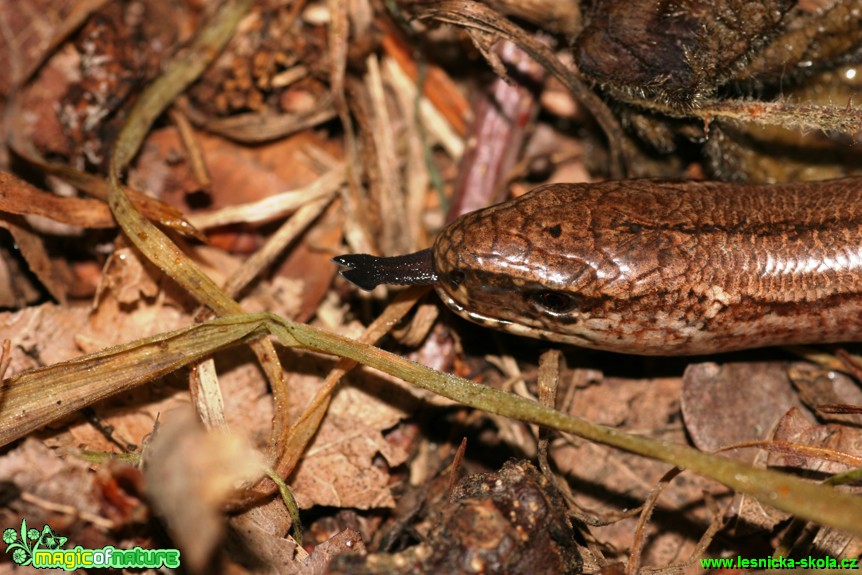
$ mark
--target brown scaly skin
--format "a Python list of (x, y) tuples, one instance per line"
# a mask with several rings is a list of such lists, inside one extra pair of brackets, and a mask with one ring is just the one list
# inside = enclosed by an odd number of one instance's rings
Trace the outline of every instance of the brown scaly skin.
[(559, 184), (543, 186), (518, 199), (465, 215), (445, 229), (434, 245), (434, 263), (439, 279), (436, 289), (448, 306), (467, 319), (514, 333), (603, 350), (644, 355), (677, 355), (706, 354), (765, 346), (862, 340), (862, 178), (768, 186), (631, 180), (592, 184)]

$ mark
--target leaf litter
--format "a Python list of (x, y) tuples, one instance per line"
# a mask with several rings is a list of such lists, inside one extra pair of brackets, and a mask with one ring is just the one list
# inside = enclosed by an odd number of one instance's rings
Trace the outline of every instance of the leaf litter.
[[(0, 264), (1, 338), (11, 340), (0, 411), (3, 525), (44, 523), (83, 547), (180, 547), (189, 572), (401, 572), (405, 561), (428, 573), (463, 565), (490, 572), (591, 572), (601, 570), (697, 572), (700, 557), (728, 554), (859, 557), (859, 501), (814, 481), (851, 482), (861, 446), (851, 416), (825, 416), (818, 404), (858, 406), (858, 389), (833, 371), (811, 373), (817, 363), (852, 372), (840, 355), (796, 351), (808, 363), (789, 365), (790, 352), (751, 353), (715, 364), (646, 360), (566, 349), (566, 366), (552, 384), (535, 370), (541, 346), (452, 321), (432, 327), (437, 311), (424, 302), (412, 326), (385, 335), (425, 294), (420, 290), (359, 296), (335, 277), (330, 257), (349, 250), (394, 255), (425, 247), (466, 191), (489, 203), (495, 192), (526, 190), (537, 182), (630, 175), (762, 180), (765, 165), (770, 181), (852, 174), (859, 112), (851, 105), (854, 36), (828, 44), (822, 32), (852, 28), (853, 13), (839, 3), (818, 7), (777, 2), (766, 21), (692, 47), (689, 60), (646, 61), (645, 92), (601, 58), (611, 13), (627, 13), (630, 4), (614, 1), (569, 12), (510, 3), (332, 2), (203, 4), (127, 2), (48, 3), (20, 12), (0, 4), (1, 49), (13, 71), (3, 88), (7, 135), (0, 181), (1, 225), (9, 230)], [(703, 19), (737, 17), (735, 3), (694, 4), (676, 15), (683, 44)], [(771, 96), (775, 72), (788, 64), (816, 71), (795, 75), (785, 98)], [(515, 68), (520, 47), (549, 73), (531, 84)], [(494, 100), (524, 106), (523, 124), (495, 117)], [(651, 33), (633, 17), (610, 35)], [(419, 358), (457, 376), (430, 373), (398, 356)], [(383, 342), (395, 357), (336, 336)], [(276, 498), (272, 472), (288, 480), (291, 495)], [(559, 395), (535, 404), (537, 379)], [(539, 36), (530, 36), (496, 10), (510, 11)], [(536, 424), (557, 428), (543, 449)], [(530, 535), (553, 518), (550, 540)], [(680, 447), (690, 442), (703, 451), (729, 450), (719, 458)], [(806, 46), (788, 55), (776, 47), (791, 40)], [(639, 2), (628, 15), (652, 12), (654, 2)], [(805, 147), (836, 150), (801, 160)], [(526, 514), (510, 522), (505, 511), (525, 506)], [(481, 153), (501, 162), (490, 176)], [(540, 454), (543, 475), (523, 459), (536, 455)], [(763, 470), (795, 472), (803, 481)], [(750, 98), (752, 77), (761, 99)]]

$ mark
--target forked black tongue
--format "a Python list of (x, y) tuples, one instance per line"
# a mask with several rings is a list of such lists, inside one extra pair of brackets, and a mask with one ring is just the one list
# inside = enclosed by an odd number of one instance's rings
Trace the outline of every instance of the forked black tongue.
[(333, 258), (333, 262), (348, 269), (340, 270), (340, 275), (361, 289), (369, 291), (382, 284), (407, 285), (421, 285), (434, 284), (439, 280), (434, 267), (432, 250), (430, 248), (406, 255), (393, 257), (380, 257), (364, 254), (343, 255)]

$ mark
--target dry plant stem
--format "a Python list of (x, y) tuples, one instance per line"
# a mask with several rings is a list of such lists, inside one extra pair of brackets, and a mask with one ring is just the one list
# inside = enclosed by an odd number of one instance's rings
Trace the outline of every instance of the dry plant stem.
[(107, 532), (117, 528), (117, 525), (111, 520), (92, 513), (80, 510), (70, 505), (56, 503), (42, 498), (26, 491), (22, 491), (20, 495), (21, 500), (34, 506), (51, 512), (66, 515), (72, 518), (79, 518), (84, 521), (90, 523)]
[(641, 507), (641, 511), (635, 532), (633, 541), (628, 561), (625, 569), (626, 575), (634, 575), (639, 573), (643, 550), (647, 540), (645, 530), (651, 516), (655, 509), (658, 499), (663, 492), (674, 478), (681, 473), (681, 469), (675, 468), (667, 472), (652, 489), (647, 498)]
[[(482, 91), (474, 108), (475, 119), (471, 127), (471, 137), (460, 163), (452, 201), (445, 221), (450, 222), (467, 213), (505, 200), (507, 193), (505, 177), (516, 164), (537, 111), (536, 99), (530, 86), (510, 82), (498, 77), (487, 89)], [(535, 86), (540, 85), (544, 70), (512, 42), (507, 40), (495, 44), (493, 51), (508, 67), (515, 70)]]
[(322, 214), (332, 201), (334, 197), (334, 191), (327, 195), (310, 202), (301, 208), (288, 220), (267, 240), (266, 244), (251, 256), (236, 273), (229, 278), (223, 289), (231, 296), (235, 296), (256, 277), (272, 264), (285, 249), (290, 244), (315, 220)]
[[(283, 477), (288, 477), (295, 468), (308, 443), (317, 431), (329, 405), (335, 387), (342, 377), (354, 368), (358, 362), (348, 359), (342, 359), (329, 374), (320, 389), (310, 401), (296, 423), (291, 427), (282, 460), (277, 463), (276, 470)], [(372, 345), (387, 333), (426, 295), (430, 288), (413, 286), (398, 294), (382, 313), (366, 328), (359, 341)]]
[[(359, 180), (359, 163), (355, 130), (345, 96), (345, 80), (349, 37), (348, 4), (346, 0), (327, 0), (331, 22), (328, 29), (329, 49), (329, 57), (331, 62), (330, 79), (331, 92), (335, 108), (344, 130), (344, 144), (348, 187), (343, 195), (345, 216), (348, 222), (362, 222), (361, 211), (361, 186)], [(346, 240), (357, 253), (371, 253), (375, 251), (370, 235), (361, 224), (346, 226)]]
[[(443, 116), (458, 136), (463, 137), (467, 135), (467, 128), (466, 119), (469, 115), (470, 105), (463, 96), (455, 83), (450, 79), (445, 70), (431, 63), (423, 62), (426, 67), (425, 80), (419, 88), (425, 96)], [(415, 87), (419, 78), (419, 66), (409, 52), (414, 48), (402, 35), (400, 30), (387, 19), (380, 19), (378, 23), (385, 33), (381, 41), (381, 46), (386, 54), (394, 60), (402, 71), (411, 79)]]
[[(450, 124), (441, 118), (435, 123), (431, 116), (422, 110), (435, 110), (420, 91), (420, 87), (410, 80), (396, 62), (391, 58), (384, 58), (382, 62), (383, 76), (393, 95), (404, 123), (402, 142), (405, 186), (404, 199), (406, 218), (404, 226), (411, 232), (408, 238), (412, 250), (419, 246), (427, 246), (430, 242), (423, 221), (431, 175), (427, 160), (431, 139), (442, 132), (436, 128), (450, 129)], [(441, 142), (442, 146), (451, 154), (445, 143)]]
[(4, 381), (0, 393), (0, 446), (5, 445), (55, 421), (59, 420), (99, 401), (131, 389), (175, 370), (228, 345), (260, 337), (266, 333), (258, 321), (245, 324), (247, 329), (235, 323), (228, 325), (210, 324), (202, 330), (196, 330), (194, 340), (183, 339), (183, 335), (196, 328), (189, 328), (118, 346), (66, 362), (19, 374)]
[[(22, 136), (23, 130), (19, 123), (26, 117), (21, 111), (20, 104), (22, 99), (20, 91), (16, 91), (9, 100), (5, 116), (5, 124), (8, 128), (6, 135), (9, 147), (21, 158), (39, 170), (57, 177), (79, 190), (104, 201), (108, 198), (108, 182), (103, 178), (77, 170), (69, 166), (49, 162), (38, 153), (29, 141)], [(132, 200), (136, 207), (150, 219), (157, 221), (163, 226), (170, 228), (183, 235), (203, 240), (203, 236), (190, 224), (186, 221), (180, 211), (169, 205), (131, 189), (123, 187), (124, 191)], [(78, 225), (84, 225), (96, 214), (91, 214), (86, 218), (81, 220)]]
[(187, 116), (175, 106), (169, 110), (170, 118), (176, 127), (186, 152), (190, 170), (197, 184), (203, 189), (207, 189), (211, 186), (212, 182), (204, 157), (203, 151), (195, 135), (191, 124)]
[[(701, 559), (707, 556), (706, 552), (716, 535), (724, 526), (724, 522), (725, 512), (711, 494), (705, 492), (704, 497), (707, 508), (711, 514), (711, 520), (709, 526), (700, 538), (697, 544), (690, 554), (688, 559), (680, 565), (680, 572), (684, 572), (684, 569), (694, 564)], [(660, 569), (644, 569), (643, 571), (659, 573)]]
[[(553, 349), (543, 353), (540, 357), (538, 376), (538, 389), (539, 401), (542, 405), (555, 410), (557, 390), (559, 381), (559, 369), (562, 356), (559, 350)], [(547, 430), (542, 427), (539, 431), (538, 458), (541, 472), (556, 485), (556, 479), (550, 467), (548, 459), (549, 434)]]
[[(218, 380), (218, 376), (213, 358), (207, 358), (198, 363), (191, 365), (189, 376), (189, 384), (191, 399), (196, 412), (207, 429), (218, 429), (227, 427), (224, 409), (224, 400)], [(271, 442), (276, 439), (273, 433), (270, 437)]]
[(217, 119), (209, 119), (200, 114), (195, 114), (189, 109), (190, 117), (195, 116), (198, 124), (208, 131), (242, 143), (253, 144), (277, 140), (328, 121), (337, 116), (336, 111), (331, 101), (327, 99), (322, 101), (313, 109), (306, 113), (269, 115), (263, 114), (243, 114)]
[[(334, 355), (377, 369), (459, 403), (491, 413), (574, 434), (582, 438), (669, 463), (720, 482), (765, 504), (806, 519), (862, 537), (862, 498), (782, 473), (757, 468), (726, 458), (700, 452), (688, 446), (633, 435), (561, 413), (532, 401), (449, 374), (438, 372), (392, 353), (303, 324), (296, 324), (269, 312), (224, 317), (21, 374), (4, 381), (0, 416), (0, 445), (4, 445), (42, 426), (104, 398), (158, 377), (224, 347), (236, 344), (271, 333), (283, 345)], [(284, 455), (295, 462), (300, 455), (290, 450)], [(70, 396), (77, 402), (72, 407), (65, 403)], [(302, 432), (310, 432), (312, 425)]]
[[(205, 305), (219, 315), (243, 313), (242, 307), (230, 297), (165, 235), (136, 210), (120, 186), (121, 175), (129, 165), (153, 123), (167, 108), (212, 62), (228, 42), (242, 17), (247, 13), (252, 4), (251, 0), (227, 1), (216, 14), (214, 18), (199, 34), (186, 54), (169, 64), (162, 75), (141, 94), (118, 136), (111, 160), (109, 172), (109, 204), (115, 217), (128, 238), (148, 259)], [(279, 359), (271, 342), (264, 340), (255, 343), (252, 347), (273, 390), (274, 412), (270, 445), (271, 449), (270, 458), (278, 459), (282, 449), (287, 427), (287, 392)], [(218, 397), (221, 393), (211, 386), (208, 394), (199, 394), (198, 398)], [(208, 414), (218, 412), (220, 405), (207, 405)]]
[(296, 210), (313, 201), (321, 198), (330, 197), (344, 183), (345, 173), (343, 166), (331, 170), (307, 186), (264, 198), (260, 200), (236, 206), (230, 206), (213, 212), (189, 216), (189, 221), (199, 229), (205, 229), (235, 223), (263, 223), (277, 219), (292, 211)]
[[(441, 112), (434, 106), (428, 98), (422, 95), (415, 81), (411, 79), (393, 59), (386, 57), (383, 61), (384, 71), (388, 81), (393, 87), (397, 98), (403, 102), (401, 106), (405, 121), (411, 124), (411, 132), (415, 133), (421, 145), (422, 160), (424, 164), (427, 153), (425, 147), (437, 143), (452, 159), (458, 159), (463, 155), (464, 141)], [(429, 171), (426, 164), (422, 170)]]
[(858, 381), (862, 381), (862, 365), (858, 357), (852, 355), (844, 349), (838, 349), (835, 354), (843, 363), (843, 369), (847, 371)]
[(850, 414), (854, 415), (858, 414), (862, 414), (862, 406), (857, 406), (845, 404), (821, 404), (817, 406), (817, 412), (821, 414), (828, 414), (832, 415), (839, 414)]
[(275, 485), (291, 517), (291, 534), (298, 545), (302, 546), (302, 532), (303, 532), (299, 508), (288, 485), (285, 482), (274, 470), (268, 469), (266, 474)]
[[(300, 233), (326, 209), (336, 190), (332, 190), (327, 197), (320, 198), (305, 205), (274, 234), (268, 239), (267, 243), (250, 258), (227, 281), (222, 289), (229, 297), (236, 297), (243, 288), (269, 266)], [(204, 423), (210, 428), (222, 427), (226, 425), (223, 408), (224, 404), (213, 359), (209, 358), (194, 366), (189, 376), (190, 388), (193, 401)], [(281, 427), (275, 428), (270, 440), (273, 449), (285, 444), (290, 424), (288, 417), (289, 409), (288, 398), (285, 396), (284, 415)], [(209, 315), (200, 311), (196, 315), (196, 321), (208, 320)]]
[(631, 103), (674, 118), (689, 118), (696, 117), (702, 119), (705, 125), (715, 119), (747, 123), (752, 122), (762, 125), (768, 125), (805, 131), (816, 130), (827, 132), (836, 132), (853, 135), (862, 127), (862, 109), (852, 107), (850, 102), (845, 106), (802, 105), (784, 102), (768, 102), (729, 100), (725, 101), (710, 100), (700, 103), (695, 109), (681, 109), (652, 100), (648, 102), (636, 101)]
[(577, 74), (563, 65), (549, 49), (529, 35), (525, 31), (482, 4), (469, 1), (443, 1), (424, 8), (420, 3), (418, 7), (418, 17), (424, 19), (433, 19), (459, 26), (501, 36), (512, 41), (560, 80), (572, 93), (576, 99), (589, 109), (607, 137), (609, 154), (609, 171), (612, 178), (617, 179), (625, 175), (625, 159), (622, 147), (623, 135), (621, 127), (605, 103), (583, 83)]
[(385, 215), (378, 237), (378, 244), (383, 254), (409, 252), (413, 247), (405, 226), (407, 219), (403, 192), (404, 184), (400, 168), (400, 161), (393, 135), (394, 131), (388, 108), (378, 58), (373, 54), (367, 57), (365, 62), (367, 70), (363, 82), (363, 87), (368, 99), (368, 112), (369, 136), (373, 142), (376, 153), (371, 155), (376, 162), (376, 177), (371, 177), (371, 195), (380, 207), (380, 213)]
[[(569, 485), (565, 481), (561, 481), (556, 485), (565, 498), (569, 506), (569, 514), (572, 519), (581, 524), (592, 527), (601, 527), (613, 524), (627, 518), (636, 516), (641, 512), (642, 506), (623, 510), (612, 514), (608, 513), (601, 517), (590, 513), (580, 507)], [(565, 434), (569, 437), (566, 439), (571, 439), (571, 434)]]
[(493, 0), (488, 3), (493, 7), (499, 9), (503, 12), (526, 20), (537, 25), (541, 30), (563, 32), (569, 38), (576, 38), (582, 27), (579, 2), (560, 2), (556, 0)]
[(230, 39), (240, 20), (248, 11), (252, 4), (251, 0), (233, 0), (225, 3), (206, 27), (201, 30), (187, 53), (171, 62), (158, 79), (147, 87), (140, 96), (118, 136), (111, 164), (112, 175), (119, 178), (120, 172), (127, 168), (154, 122), (183, 91), (200, 76), (203, 72), (214, 60)]
[[(0, 352), (0, 379), (5, 378), (5, 375), (11, 362), (10, 347), (11, 349), (11, 340), (5, 338), (2, 343), (2, 352)], [(0, 401), (2, 401), (2, 396), (0, 396)]]
[(717, 451), (722, 452), (753, 447), (766, 450), (768, 452), (789, 455), (795, 457), (809, 458), (824, 461), (828, 461), (852, 467), (862, 467), (862, 457), (856, 456), (830, 449), (802, 444), (776, 440), (763, 440), (739, 443), (723, 448)]
[(299, 64), (277, 74), (272, 80), (271, 84), (273, 88), (285, 88), (309, 76), (311, 71), (306, 66)]

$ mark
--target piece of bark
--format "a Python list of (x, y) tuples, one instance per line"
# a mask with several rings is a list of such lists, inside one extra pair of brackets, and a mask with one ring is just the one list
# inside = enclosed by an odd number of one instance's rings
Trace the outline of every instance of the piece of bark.
[(654, 97), (682, 107), (689, 106), (699, 98), (712, 92), (742, 68), (749, 57), (772, 36), (781, 30), (782, 18), (795, 2), (784, 0), (771, 0), (766, 2), (687, 0), (681, 2), (613, 0), (594, 3), (587, 17), (587, 25), (578, 39), (575, 51), (578, 66), (583, 74), (622, 99), (647, 99)]

